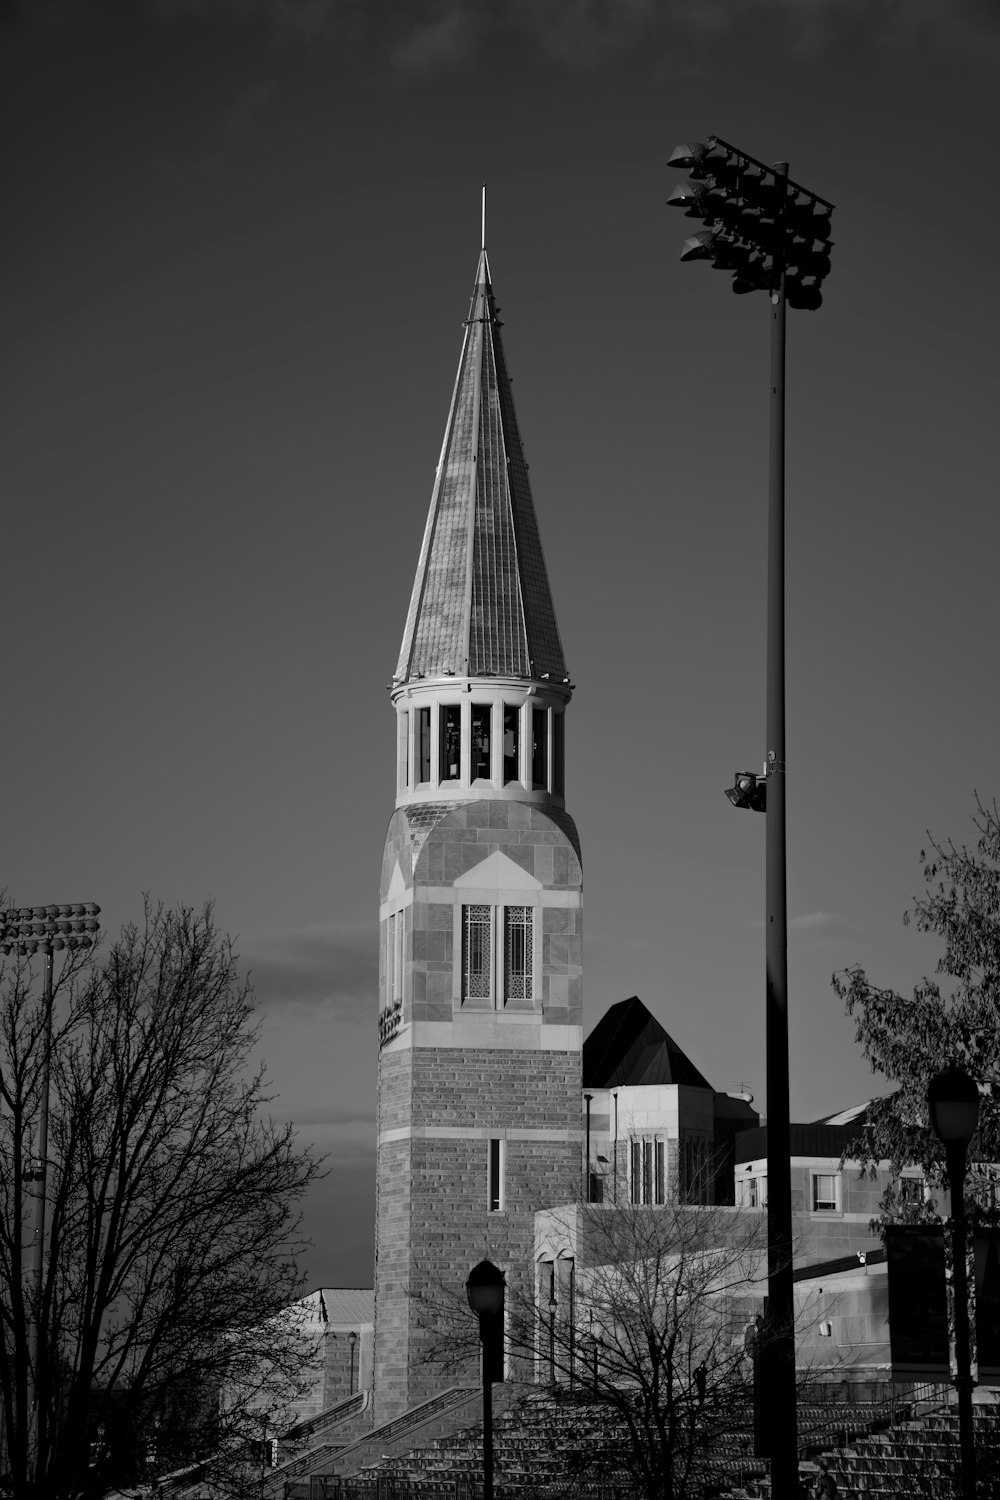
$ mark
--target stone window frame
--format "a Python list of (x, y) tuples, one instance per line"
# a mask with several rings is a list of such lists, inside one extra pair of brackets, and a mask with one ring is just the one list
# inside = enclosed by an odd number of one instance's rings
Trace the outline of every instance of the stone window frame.
[(506, 1192), (507, 1142), (503, 1135), (488, 1137), (487, 1168), (487, 1210), (490, 1215), (503, 1214), (506, 1210)]
[[(454, 950), (456, 957), (457, 997), (462, 1010), (488, 1010), (499, 1012), (515, 1009), (522, 1014), (541, 1011), (543, 910), (542, 893), (518, 892), (519, 900), (498, 902), (488, 897), (496, 894), (463, 889), (454, 907)], [(487, 907), (490, 912), (490, 991), (488, 996), (468, 995), (466, 987), (467, 909)], [(507, 911), (520, 910), (530, 913), (531, 937), (530, 996), (516, 996), (508, 993), (506, 952), (507, 948)]]
[(928, 1196), (928, 1185), (924, 1172), (904, 1170), (900, 1175), (898, 1182), (899, 1195), (902, 1202), (920, 1204), (924, 1202)]
[(653, 1134), (643, 1133), (634, 1134), (628, 1137), (627, 1170), (627, 1183), (629, 1202), (635, 1206), (664, 1206), (669, 1200), (669, 1154), (667, 1150), (668, 1136), (658, 1132)]
[(760, 1173), (749, 1173), (745, 1176), (737, 1176), (736, 1191), (737, 1206), (755, 1208), (763, 1208), (767, 1206), (767, 1172)]
[[(810, 1211), (814, 1214), (828, 1215), (842, 1213), (842, 1192), (841, 1175), (839, 1171), (826, 1171), (819, 1169), (810, 1169)], [(821, 1197), (821, 1181), (832, 1183), (833, 1195), (826, 1194)]]

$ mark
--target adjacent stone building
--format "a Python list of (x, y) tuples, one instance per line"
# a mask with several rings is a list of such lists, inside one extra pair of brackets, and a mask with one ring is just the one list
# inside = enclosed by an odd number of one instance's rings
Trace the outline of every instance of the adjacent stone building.
[(396, 807), (385, 840), (380, 893), (380, 1040), (376, 1230), (374, 1416), (380, 1423), (436, 1392), (443, 1374), (433, 1362), (435, 1308), (463, 1295), (469, 1269), (487, 1254), (505, 1269), (513, 1289), (532, 1273), (535, 1211), (581, 1193), (583, 1129), (581, 1104), (582, 876), (579, 838), (564, 803), (565, 722), (571, 691), (544, 564), (485, 250), (481, 256), (391, 698), (396, 724)]

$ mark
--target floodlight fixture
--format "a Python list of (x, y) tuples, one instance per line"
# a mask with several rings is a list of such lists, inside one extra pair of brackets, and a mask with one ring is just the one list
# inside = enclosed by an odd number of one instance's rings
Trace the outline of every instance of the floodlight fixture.
[(734, 785), (725, 789), (725, 795), (735, 807), (762, 812), (766, 812), (766, 778), (747, 771), (737, 771), (734, 775)]

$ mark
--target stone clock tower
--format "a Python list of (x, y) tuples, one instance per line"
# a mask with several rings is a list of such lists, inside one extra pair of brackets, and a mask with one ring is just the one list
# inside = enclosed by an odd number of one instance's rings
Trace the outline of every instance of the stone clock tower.
[(454, 1381), (426, 1358), (436, 1337), (427, 1310), (449, 1293), (462, 1302), (469, 1269), (487, 1254), (506, 1270), (511, 1298), (531, 1295), (535, 1211), (581, 1196), (582, 876), (578, 834), (564, 803), (565, 724), (571, 691), (550, 594), (504, 356), (486, 251), (482, 251), (392, 692), (396, 729), (396, 806), (385, 840), (380, 892), (380, 1038), (376, 1247), (375, 1422), (382, 1423)]

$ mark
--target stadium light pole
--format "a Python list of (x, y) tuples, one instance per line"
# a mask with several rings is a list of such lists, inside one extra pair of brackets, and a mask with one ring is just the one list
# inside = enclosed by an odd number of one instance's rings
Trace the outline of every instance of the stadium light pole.
[(675, 189), (666, 201), (709, 226), (683, 243), (681, 260), (709, 260), (715, 269), (732, 272), (734, 293), (767, 292), (771, 304), (770, 335), (769, 476), (767, 594), (766, 761), (761, 779), (740, 771), (726, 794), (736, 806), (765, 812), (766, 1084), (768, 1180), (767, 1227), (768, 1299), (760, 1355), (762, 1382), (768, 1397), (762, 1408), (764, 1453), (769, 1459), (773, 1500), (794, 1500), (798, 1493), (798, 1470), (793, 1291), (787, 973), (784, 556), (785, 356), (786, 306), (815, 310), (822, 304), (821, 284), (830, 269), (832, 205), (789, 179), (787, 162), (766, 165), (713, 135), (708, 142), (677, 147), (669, 165), (689, 171), (690, 184)]
[(44, 962), (43, 997), (44, 1022), (42, 1068), (36, 1152), (25, 1178), (36, 1185), (32, 1251), (32, 1278), (34, 1291), (28, 1329), (28, 1436), (37, 1464), (40, 1429), (39, 1393), (41, 1362), (41, 1314), (44, 1284), (44, 1246), (45, 1238), (50, 1077), (51, 1071), (53, 992), (53, 957), (55, 951), (88, 949), (95, 944), (100, 908), (96, 903), (78, 903), (13, 909), (0, 913), (0, 953), (25, 957), (41, 952)]

